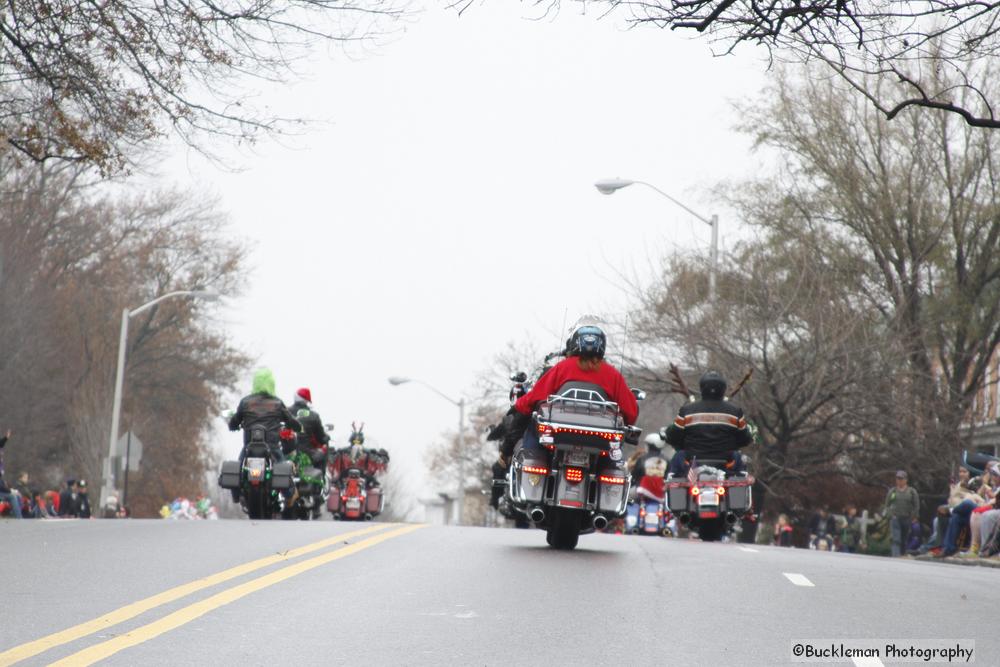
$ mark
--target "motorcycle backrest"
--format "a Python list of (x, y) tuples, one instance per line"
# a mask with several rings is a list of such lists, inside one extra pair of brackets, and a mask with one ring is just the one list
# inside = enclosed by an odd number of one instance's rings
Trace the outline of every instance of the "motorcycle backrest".
[(250, 436), (249, 443), (266, 443), (266, 439), (267, 429), (260, 425), (253, 425), (250, 430)]
[(265, 442), (253, 441), (247, 444), (245, 454), (246, 458), (255, 457), (265, 458), (269, 456), (269, 448)]

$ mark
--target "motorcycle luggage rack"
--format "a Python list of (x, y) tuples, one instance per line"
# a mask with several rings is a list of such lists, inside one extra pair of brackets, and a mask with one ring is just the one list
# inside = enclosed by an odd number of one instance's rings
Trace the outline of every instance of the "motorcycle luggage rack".
[[(561, 395), (551, 395), (538, 409), (540, 421), (557, 422), (568, 425), (587, 427), (596, 427), (604, 429), (622, 430), (620, 424), (621, 419), (619, 407), (616, 403), (603, 400), (598, 392), (584, 389), (572, 389)], [(589, 396), (584, 398), (578, 396)]]

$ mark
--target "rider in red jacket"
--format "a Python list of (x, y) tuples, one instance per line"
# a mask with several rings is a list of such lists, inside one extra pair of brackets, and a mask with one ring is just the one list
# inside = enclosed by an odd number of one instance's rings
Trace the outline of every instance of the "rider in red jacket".
[[(571, 338), (568, 345), (568, 357), (541, 376), (529, 392), (516, 401), (514, 408), (517, 414), (500, 447), (501, 461), (509, 459), (518, 440), (523, 436), (530, 422), (529, 417), (536, 404), (545, 400), (567, 382), (577, 381), (595, 384), (605, 390), (609, 400), (617, 403), (627, 424), (634, 424), (638, 415), (638, 403), (620, 372), (603, 360), (606, 349), (606, 336), (600, 328), (593, 326), (585, 326), (578, 329)], [(529, 443), (526, 437), (524, 447), (535, 445), (534, 441)]]

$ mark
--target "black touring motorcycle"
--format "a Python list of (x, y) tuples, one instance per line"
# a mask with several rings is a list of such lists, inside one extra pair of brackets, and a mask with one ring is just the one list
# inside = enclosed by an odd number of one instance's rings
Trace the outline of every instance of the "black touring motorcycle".
[[(505, 489), (500, 512), (527, 517), (536, 527), (546, 530), (548, 543), (552, 548), (569, 550), (576, 547), (579, 536), (605, 528), (610, 521), (625, 514), (630, 481), (622, 462), (622, 443), (636, 444), (641, 430), (625, 424), (619, 408), (599, 386), (582, 382), (567, 382), (536, 409), (529, 427), (536, 429), (541, 448), (536, 450), (517, 449), (512, 457), (506, 480), (500, 483)], [(633, 390), (638, 399), (644, 397), (643, 391)]]
[(294, 470), (291, 462), (283, 461), (276, 461), (266, 440), (266, 430), (261, 425), (251, 426), (249, 442), (245, 445), (243, 459), (236, 461), (223, 461), (218, 484), (223, 488), (237, 492), (241, 506), (251, 519), (270, 519), (275, 515), (280, 515), (285, 509), (285, 494), (292, 488)]

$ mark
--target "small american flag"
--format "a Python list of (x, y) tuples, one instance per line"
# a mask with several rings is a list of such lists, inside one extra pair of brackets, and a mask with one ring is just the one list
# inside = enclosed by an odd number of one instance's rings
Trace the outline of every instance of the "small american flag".
[(693, 485), (697, 482), (697, 478), (696, 467), (697, 467), (696, 458), (692, 458), (687, 476), (688, 481)]

